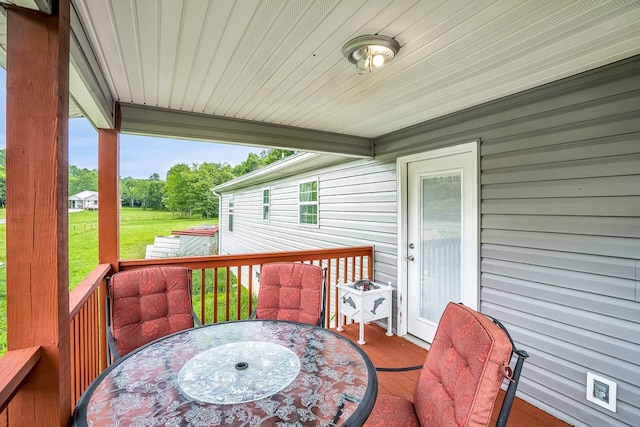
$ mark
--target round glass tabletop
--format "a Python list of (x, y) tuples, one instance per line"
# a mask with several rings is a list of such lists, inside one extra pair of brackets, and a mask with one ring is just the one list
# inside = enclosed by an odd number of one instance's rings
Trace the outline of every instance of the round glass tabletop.
[(242, 341), (222, 345), (203, 352), (190, 359), (181, 369), (178, 376), (178, 383), (181, 390), (190, 397), (205, 402), (219, 404), (236, 404), (254, 401), (273, 394), (283, 389), (293, 382), (300, 372), (300, 361), (297, 355), (289, 349), (277, 343), (253, 341)]
[(143, 426), (220, 426), (231, 427), (255, 425), (268, 426), (305, 426), (325, 427), (362, 425), (373, 407), (377, 391), (375, 368), (361, 349), (349, 340), (325, 328), (300, 323), (270, 320), (245, 320), (209, 325), (179, 332), (148, 344), (123, 357), (107, 368), (89, 387), (80, 400), (74, 412), (74, 425), (95, 427), (120, 425)]

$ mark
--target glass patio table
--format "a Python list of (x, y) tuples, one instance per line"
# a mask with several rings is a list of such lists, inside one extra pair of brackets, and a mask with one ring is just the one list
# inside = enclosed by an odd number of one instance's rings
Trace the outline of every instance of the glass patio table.
[(93, 382), (82, 396), (74, 412), (73, 425), (112, 426), (361, 426), (367, 418), (374, 404), (378, 388), (375, 369), (367, 355), (353, 342), (327, 329), (300, 323), (268, 320), (249, 320), (208, 325), (172, 334), (140, 348), (115, 362)]

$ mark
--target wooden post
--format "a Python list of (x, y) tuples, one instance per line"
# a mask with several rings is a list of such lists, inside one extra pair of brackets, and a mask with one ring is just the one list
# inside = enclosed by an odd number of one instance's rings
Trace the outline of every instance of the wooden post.
[(115, 115), (115, 129), (99, 129), (98, 180), (99, 207), (98, 212), (99, 240), (99, 264), (109, 263), (116, 272), (118, 270), (119, 254), (119, 222), (120, 204), (119, 181), (119, 153), (120, 149), (119, 142), (120, 113), (119, 106), (116, 104)]
[(7, 101), (6, 124), (7, 215), (6, 221), (8, 350), (42, 346), (43, 350), (40, 362), (9, 406), (9, 425), (41, 426), (68, 425), (71, 418), (68, 264), (68, 152), (69, 0), (55, 1), (52, 15), (11, 7), (7, 7)]
[[(98, 216), (99, 264), (110, 264), (113, 271), (119, 271), (119, 216), (120, 212), (119, 171), (119, 157), (120, 147), (119, 143), (120, 127), (120, 109), (116, 104), (115, 113), (115, 129), (98, 129), (98, 189), (99, 201)], [(99, 325), (106, 325), (106, 288), (104, 281), (99, 290), (99, 303), (100, 310)], [(99, 358), (103, 370), (107, 365), (107, 350), (105, 345), (101, 345)], [(105, 327), (100, 327), (99, 343), (105, 344), (107, 340)]]

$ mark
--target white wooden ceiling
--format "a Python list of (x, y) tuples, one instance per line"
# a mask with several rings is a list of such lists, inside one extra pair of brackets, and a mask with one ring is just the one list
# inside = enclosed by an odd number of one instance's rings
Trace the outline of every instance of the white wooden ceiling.
[[(72, 97), (96, 127), (110, 126), (108, 101), (186, 112), (232, 118), (363, 137), (370, 139), (456, 111), (508, 95), (640, 53), (640, 0), (342, 0), (72, 0)], [(349, 39), (366, 34), (381, 34), (395, 38), (402, 46), (394, 61), (372, 74), (359, 75), (340, 50)]]

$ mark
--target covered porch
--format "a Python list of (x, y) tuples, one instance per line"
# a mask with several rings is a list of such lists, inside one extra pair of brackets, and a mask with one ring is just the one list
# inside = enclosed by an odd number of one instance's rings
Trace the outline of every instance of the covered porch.
[[(539, 361), (529, 376), (529, 400), (565, 419), (613, 420), (623, 426), (638, 418), (638, 383), (623, 377), (635, 367), (629, 357), (638, 347), (637, 328), (638, 217), (637, 169), (638, 70), (640, 6), (637, 1), (485, 2), (357, 2), (319, 1), (157, 2), (21, 0), (4, 2), (3, 66), (7, 68), (7, 286), (8, 352), (0, 361), (0, 425), (69, 425), (74, 405), (87, 386), (106, 366), (104, 307), (105, 278), (117, 271), (161, 262), (119, 258), (119, 139), (121, 132), (289, 149), (394, 163), (396, 157), (472, 139), (481, 140), (483, 203), (478, 209), (482, 216), (480, 309), (518, 305), (510, 320), (536, 345)], [(98, 129), (99, 211), (99, 266), (69, 294), (67, 209), (68, 118), (83, 115)], [(374, 272), (376, 247), (369, 246), (169, 259), (162, 262), (189, 266), (204, 279), (208, 271), (233, 271), (243, 284), (243, 269), (274, 259), (330, 263), (335, 277), (351, 280), (361, 268)], [(584, 349), (581, 342), (603, 335), (597, 324), (576, 332), (580, 319), (591, 311), (569, 308), (572, 316), (557, 323), (553, 316), (577, 299), (561, 286), (546, 286), (573, 268), (572, 285), (590, 274), (612, 277), (614, 291), (601, 314), (594, 306), (603, 291), (594, 278), (587, 288), (594, 293), (580, 300), (601, 319), (618, 312), (615, 336), (602, 338), (613, 352), (590, 356), (577, 367), (567, 360)], [(384, 32), (402, 41), (399, 56), (377, 72), (360, 76), (339, 50), (346, 41), (361, 34)], [(611, 371), (621, 381), (621, 411), (611, 414), (584, 401), (582, 370), (592, 365)], [(563, 424), (531, 403), (518, 401), (511, 425)], [(607, 159), (611, 177), (604, 185), (591, 176), (556, 175), (545, 164), (571, 162), (564, 170), (596, 171), (599, 159)], [(374, 346), (372, 337), (364, 347), (374, 359), (409, 346), (418, 360), (424, 353), (407, 342), (386, 338)], [(545, 220), (548, 198), (583, 197), (580, 178), (593, 184), (584, 200), (554, 208), (551, 226)], [(404, 253), (392, 238), (379, 253), (390, 275)], [(534, 183), (526, 188), (528, 204), (519, 204), (520, 194), (501, 179)], [(546, 291), (539, 306), (529, 306), (531, 281)], [(534, 181), (546, 172), (545, 179), (568, 180), (552, 189), (540, 188)], [(407, 394), (411, 385), (394, 389), (395, 380), (380, 378), (383, 390)], [(569, 349), (555, 342), (559, 335), (580, 337)], [(587, 244), (565, 238), (596, 229)], [(532, 249), (509, 251), (523, 240), (539, 244)], [(202, 318), (218, 308), (199, 306)], [(500, 98), (520, 94), (516, 101), (497, 102)], [(545, 233), (559, 233), (548, 246)], [(598, 144), (616, 144), (614, 153)], [(527, 91), (546, 84), (544, 92)], [(591, 251), (574, 254), (581, 245)], [(513, 279), (503, 284), (507, 269)], [(568, 371), (567, 378), (553, 374)]]
[[(249, 305), (241, 305), (241, 293), (252, 289), (253, 280), (250, 271), (264, 263), (278, 261), (293, 261), (306, 262), (327, 266), (327, 276), (335, 280), (330, 281), (326, 304), (328, 308), (325, 326), (335, 328), (335, 320), (340, 314), (335, 307), (338, 290), (335, 284), (337, 280), (347, 282), (363, 276), (363, 272), (372, 267), (373, 247), (352, 247), (310, 251), (294, 251), (283, 253), (244, 254), (236, 256), (223, 256), (121, 261), (119, 271), (156, 265), (177, 265), (192, 268), (194, 282), (200, 282), (198, 300), (201, 304), (193, 306), (197, 315), (206, 324), (222, 321), (246, 319), (254, 308), (249, 298)], [(106, 278), (112, 271), (109, 265), (101, 264), (78, 286), (69, 295), (69, 310), (70, 400), (69, 415), (73, 410), (83, 392), (108, 364), (107, 346), (104, 325)], [(26, 404), (20, 396), (29, 393), (28, 384), (36, 379), (38, 366), (42, 360), (42, 346), (10, 351), (0, 360), (0, 408), (0, 426), (22, 425), (22, 420), (10, 409), (18, 404)], [(365, 326), (366, 344), (361, 345), (376, 367), (403, 367), (423, 364), (427, 351), (424, 347), (397, 335), (388, 336), (385, 325), (370, 323)], [(566, 423), (517, 397), (507, 424), (511, 427), (527, 427), (533, 425), (556, 427), (568, 427)], [(420, 370), (404, 372), (377, 372), (379, 393), (400, 396), (413, 400), (413, 390)], [(359, 338), (359, 324), (350, 322), (340, 333), (355, 343)], [(496, 420), (504, 392), (500, 393), (491, 419)], [(34, 408), (35, 416), (52, 416), (44, 413)], [(237, 305), (231, 305), (232, 295), (237, 298)], [(214, 293), (211, 289), (226, 289), (221, 293)], [(244, 283), (247, 288), (243, 288), (236, 283)]]

